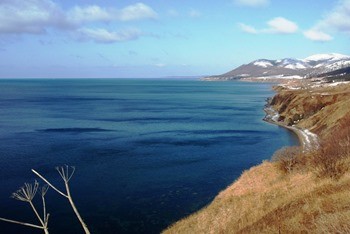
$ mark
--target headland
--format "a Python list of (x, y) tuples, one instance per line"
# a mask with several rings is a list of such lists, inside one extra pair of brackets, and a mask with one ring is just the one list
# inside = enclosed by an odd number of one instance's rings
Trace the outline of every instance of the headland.
[(194, 214), (175, 223), (163, 233), (306, 233), (350, 233), (350, 202), (348, 198), (350, 191), (350, 83), (344, 82), (322, 84), (317, 82), (301, 82), (280, 84), (273, 88), (278, 93), (269, 100), (265, 109), (266, 115), (266, 121), (286, 128), (297, 133), (302, 147), (292, 147), (283, 149), (276, 152), (273, 160), (267, 161), (246, 171), (231, 185), (219, 194), (211, 204)]

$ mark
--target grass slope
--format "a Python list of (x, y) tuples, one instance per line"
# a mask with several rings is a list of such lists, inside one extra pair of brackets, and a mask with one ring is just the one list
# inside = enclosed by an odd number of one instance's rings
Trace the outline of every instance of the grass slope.
[[(322, 140), (320, 148), (312, 152), (295, 154), (288, 154), (288, 149), (276, 152), (278, 160), (263, 163), (244, 172), (238, 180), (218, 195), (211, 204), (194, 214), (174, 224), (163, 232), (166, 233), (350, 233), (350, 116), (349, 112), (350, 108), (349, 98), (350, 86), (343, 86), (320, 88), (306, 88), (302, 90), (280, 90), (273, 104), (285, 118), (293, 117), (294, 113), (303, 116), (294, 122), (301, 127), (308, 127), (318, 133)], [(285, 107), (281, 108), (287, 101), (288, 103)]]

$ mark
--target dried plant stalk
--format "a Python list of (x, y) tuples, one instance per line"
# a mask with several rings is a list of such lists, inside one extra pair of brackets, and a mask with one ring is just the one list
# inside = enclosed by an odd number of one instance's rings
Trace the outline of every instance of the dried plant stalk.
[(41, 218), (34, 205), (32, 201), (35, 196), (37, 192), (39, 187), (39, 184), (36, 180), (33, 186), (33, 184), (25, 183), (24, 186), (12, 194), (12, 198), (13, 198), (20, 201), (27, 202), (29, 203), (32, 209), (39, 221), (41, 225), (41, 226), (29, 223), (22, 222), (14, 220), (2, 218), (0, 218), (0, 220), (7, 222), (18, 224), (35, 228), (41, 229), (45, 232), (43, 233), (48, 234), (48, 222), (49, 214), (46, 214), (46, 206), (44, 197), (47, 191), (48, 187), (44, 186), (41, 188), (41, 192), (43, 208), (43, 218)]
[(31, 171), (44, 181), (52, 188), (61, 195), (68, 199), (71, 206), (74, 212), (82, 226), (86, 234), (90, 234), (90, 232), (86, 224), (82, 218), (72, 198), (69, 185), (69, 182), (73, 175), (75, 171), (75, 167), (71, 167), (71, 171), (70, 169), (67, 165), (59, 167), (56, 167), (56, 169), (60, 175), (63, 180), (65, 185), (66, 193), (63, 192), (58, 189), (54, 186), (43, 176), (39, 173), (33, 169)]

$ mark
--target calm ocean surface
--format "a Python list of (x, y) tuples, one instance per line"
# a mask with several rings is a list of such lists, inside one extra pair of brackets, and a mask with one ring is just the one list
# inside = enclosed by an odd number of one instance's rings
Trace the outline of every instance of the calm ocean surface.
[[(284, 129), (262, 122), (265, 99), (273, 95), (271, 85), (235, 82), (202, 82), (193, 80), (83, 79), (39, 80), (0, 80), (0, 217), (8, 218), (37, 223), (28, 203), (21, 202), (8, 197), (26, 182), (33, 182), (35, 178), (30, 169), (35, 168), (61, 189), (63, 184), (54, 166), (66, 164), (76, 166), (77, 170), (71, 181), (72, 194), (83, 217), (93, 233), (158, 233), (172, 223), (198, 210), (209, 203), (218, 193), (230, 184), (246, 169), (270, 158), (274, 151), (282, 146), (297, 144), (296, 137)], [(50, 233), (83, 233), (66, 199), (49, 190), (46, 198), (48, 203)], [(31, 228), (0, 222), (0, 233), (42, 233)], [(40, 200), (36, 199), (39, 211)]]

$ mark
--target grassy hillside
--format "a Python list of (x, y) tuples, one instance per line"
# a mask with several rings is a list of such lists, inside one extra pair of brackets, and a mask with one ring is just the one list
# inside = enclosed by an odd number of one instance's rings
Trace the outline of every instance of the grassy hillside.
[(347, 84), (334, 86), (326, 85), (319, 87), (318, 86), (314, 87), (310, 86), (312, 84), (305, 84), (302, 89), (293, 90), (277, 87), (278, 94), (272, 99), (271, 104), (280, 114), (280, 120), (289, 125), (294, 124), (299, 127), (308, 129), (317, 134), (322, 138), (327, 138), (339, 121), (341, 119), (350, 111), (350, 85)]
[(194, 214), (172, 225), (163, 233), (350, 233), (350, 105), (349, 101), (350, 89), (349, 85), (329, 87), (306, 88), (298, 90), (292, 90), (281, 89), (272, 102), (275, 107), (281, 113), (284, 122), (289, 118), (300, 127), (306, 127), (317, 133), (321, 139), (320, 147), (316, 150), (307, 153), (297, 147), (283, 149), (275, 153), (272, 160), (245, 171), (239, 179), (225, 190), (220, 193), (210, 205)]

